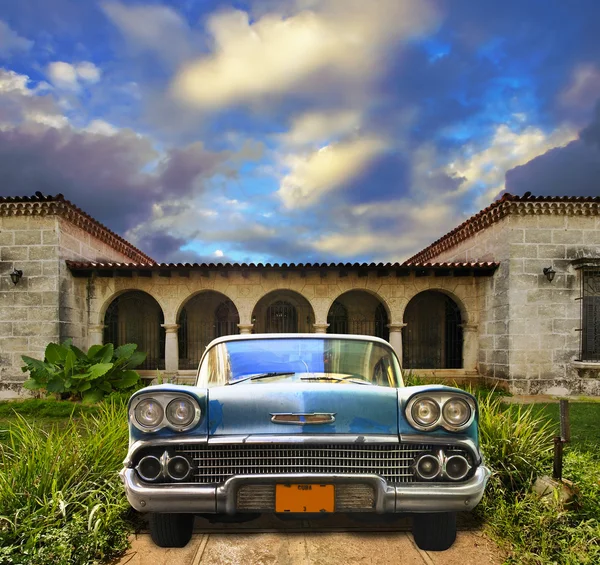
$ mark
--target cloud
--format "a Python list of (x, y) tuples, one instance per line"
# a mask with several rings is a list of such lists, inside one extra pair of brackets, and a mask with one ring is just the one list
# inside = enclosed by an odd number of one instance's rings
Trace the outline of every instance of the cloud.
[(305, 208), (318, 202), (324, 195), (332, 192), (342, 187), (344, 183), (361, 172), (369, 163), (372, 159), (387, 149), (386, 141), (372, 137), (365, 137), (326, 146), (318, 150), (305, 155), (293, 154), (287, 155), (284, 159), (285, 164), (289, 167), (289, 172), (282, 178), (278, 194), (286, 208)]
[(142, 53), (149, 52), (156, 56), (164, 63), (171, 65), (179, 62), (191, 54), (193, 41), (188, 23), (178, 13), (168, 6), (160, 5), (125, 5), (119, 2), (104, 2), (101, 6), (105, 14), (114, 25), (118, 28), (132, 50), (136, 53)]
[(511, 193), (522, 194), (528, 191), (536, 195), (559, 196), (600, 196), (600, 184), (598, 180), (600, 176), (600, 101), (598, 102), (592, 122), (580, 133), (579, 138), (562, 147), (554, 148), (538, 156), (526, 163), (507, 172), (506, 177), (506, 190)]
[(8, 58), (10, 56), (15, 53), (28, 51), (33, 47), (34, 42), (23, 37), (9, 27), (7, 23), (1, 20), (0, 21), (0, 57)]
[(238, 9), (216, 13), (208, 18), (207, 27), (213, 46), (210, 54), (184, 66), (173, 83), (173, 93), (180, 100), (201, 108), (220, 108), (275, 95), (312, 88), (318, 90), (319, 82), (325, 82), (323, 73), (355, 84), (367, 81), (382, 72), (386, 49), (398, 42), (416, 37), (429, 31), (437, 24), (437, 13), (430, 2), (411, 0), (379, 0), (370, 4), (357, 0), (315, 0), (306, 9), (287, 15), (274, 12), (267, 13), (255, 21), (251, 21), (249, 14)]
[(83, 84), (93, 84), (99, 81), (101, 77), (101, 70), (92, 63), (88, 61), (81, 62), (74, 65), (61, 61), (57, 61), (49, 64), (47, 70), (47, 74), (49, 79), (54, 86), (59, 89), (74, 91), (78, 91)]
[(504, 188), (505, 174), (510, 170), (529, 161), (539, 155), (553, 148), (566, 145), (576, 137), (577, 133), (570, 126), (559, 127), (548, 133), (535, 126), (529, 126), (520, 131), (514, 131), (504, 124), (496, 126), (494, 134), (489, 144), (483, 149), (467, 147), (464, 155), (454, 160), (445, 167), (445, 172), (450, 176), (456, 176), (464, 179), (460, 185), (459, 192), (467, 192), (478, 188), (485, 191), (481, 204), (493, 200)]
[(359, 130), (362, 119), (361, 112), (354, 110), (344, 110), (340, 111), (313, 111), (304, 113), (294, 118), (290, 130), (279, 137), (280, 141), (286, 145), (295, 146), (303, 146), (326, 141), (350, 134)]

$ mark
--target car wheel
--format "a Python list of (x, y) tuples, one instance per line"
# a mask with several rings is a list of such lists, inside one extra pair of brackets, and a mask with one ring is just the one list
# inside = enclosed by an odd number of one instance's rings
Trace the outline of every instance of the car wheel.
[(152, 513), (150, 517), (150, 532), (152, 540), (157, 546), (166, 548), (175, 547), (184, 547), (190, 540), (192, 535), (194, 520), (194, 514), (158, 513)]
[(422, 513), (413, 515), (413, 523), (412, 530), (414, 539), (418, 547), (423, 550), (430, 551), (444, 551), (452, 546), (456, 538), (456, 513), (451, 512), (449, 513)]

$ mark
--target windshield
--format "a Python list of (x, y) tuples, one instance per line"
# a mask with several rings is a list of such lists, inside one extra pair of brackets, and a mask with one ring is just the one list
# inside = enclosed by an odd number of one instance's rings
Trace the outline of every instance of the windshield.
[(217, 344), (208, 350), (199, 369), (197, 385), (204, 387), (228, 384), (258, 384), (272, 382), (301, 382), (305, 381), (339, 383), (369, 384), (391, 387), (403, 386), (399, 364), (391, 348), (382, 344), (366, 340), (310, 338), (267, 338), (230, 341)]

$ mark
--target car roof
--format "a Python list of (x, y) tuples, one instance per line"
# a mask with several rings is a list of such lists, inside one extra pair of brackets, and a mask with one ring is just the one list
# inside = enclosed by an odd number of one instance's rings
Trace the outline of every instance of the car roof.
[(381, 338), (368, 335), (348, 334), (302, 333), (264, 333), (260, 334), (239, 334), (224, 336), (215, 339), (208, 344), (207, 350), (216, 344), (225, 342), (247, 340), (274, 339), (323, 339), (327, 340), (332, 339), (341, 339), (363, 341), (370, 341), (380, 343), (385, 345), (391, 347), (389, 342)]

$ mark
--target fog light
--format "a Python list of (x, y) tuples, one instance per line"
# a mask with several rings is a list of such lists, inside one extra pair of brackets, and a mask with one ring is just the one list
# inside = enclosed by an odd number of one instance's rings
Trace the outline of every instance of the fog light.
[(142, 458), (138, 464), (136, 468), (137, 472), (143, 480), (150, 481), (154, 481), (159, 478), (162, 472), (162, 466), (160, 460), (156, 457), (152, 455), (149, 455)]
[(421, 478), (425, 480), (431, 480), (437, 477), (440, 472), (440, 462), (438, 458), (431, 454), (423, 454), (416, 460), (415, 467), (416, 474)]
[(185, 457), (181, 456), (176, 456), (169, 459), (167, 465), (167, 474), (171, 479), (180, 481), (186, 478), (189, 474), (191, 470), (191, 466), (189, 462)]
[(460, 480), (464, 478), (468, 473), (471, 468), (466, 458), (461, 455), (450, 455), (446, 460), (444, 470), (445, 468), (445, 473), (450, 479), (455, 480)]

